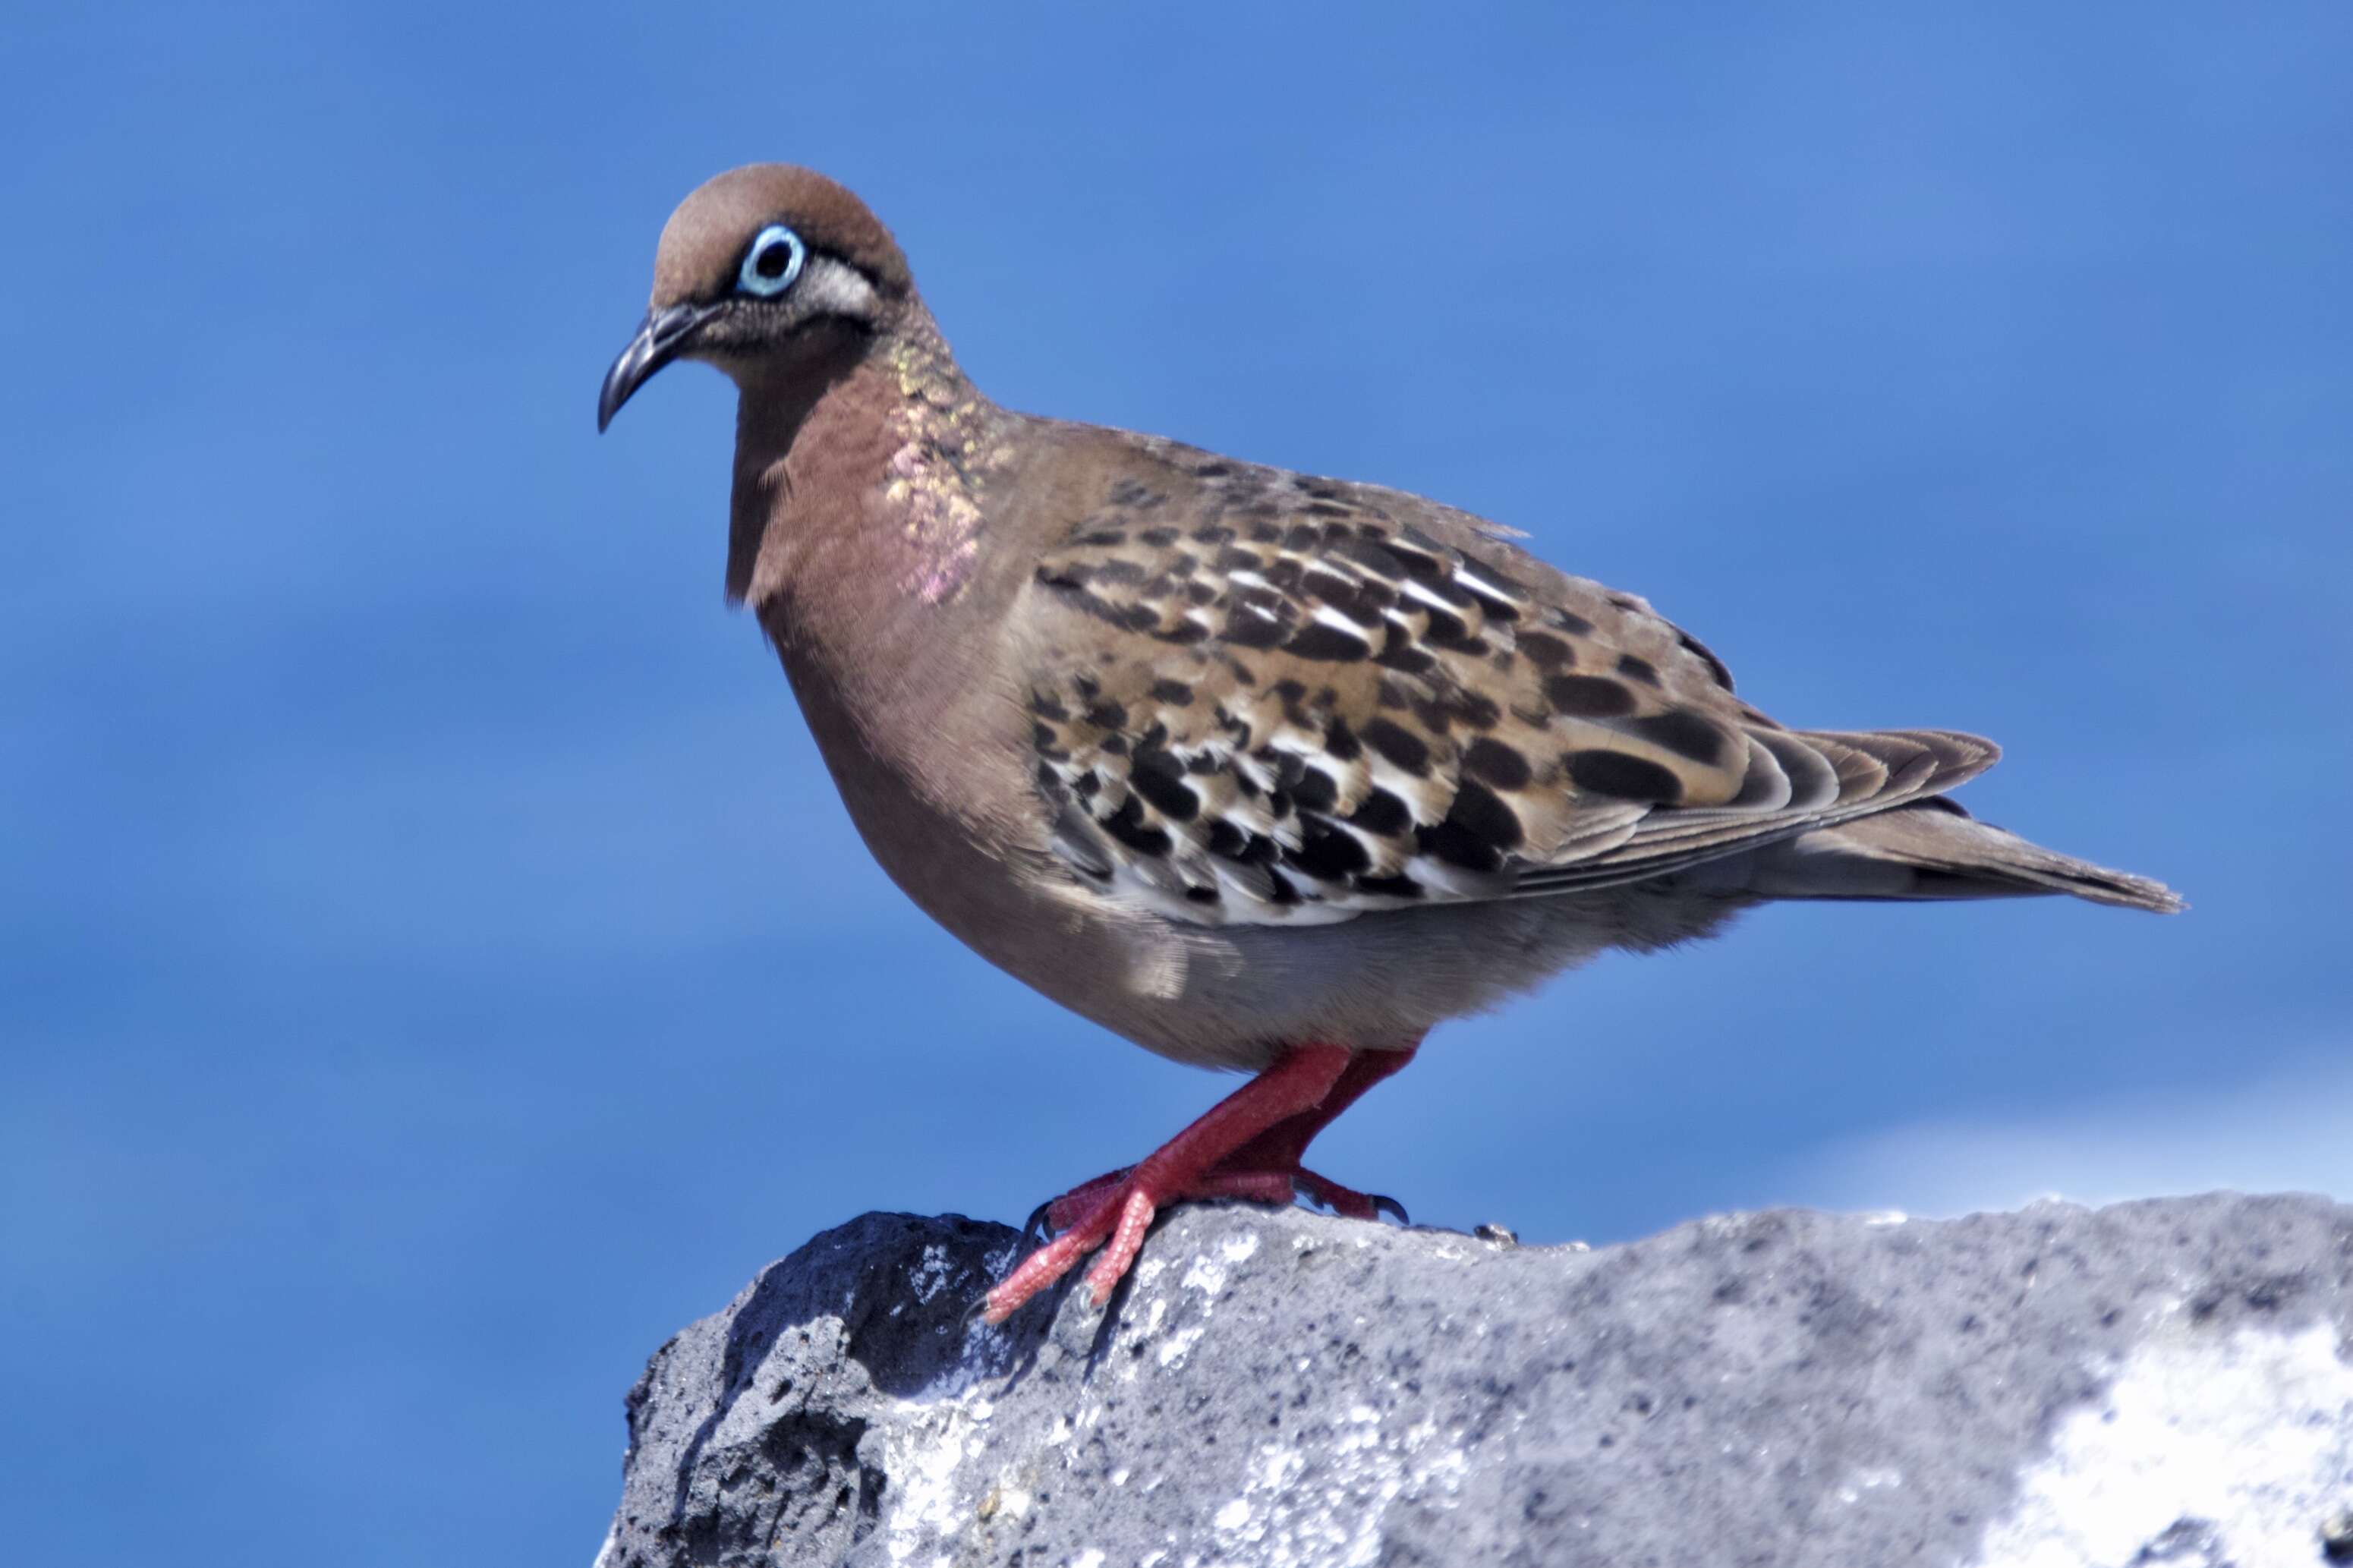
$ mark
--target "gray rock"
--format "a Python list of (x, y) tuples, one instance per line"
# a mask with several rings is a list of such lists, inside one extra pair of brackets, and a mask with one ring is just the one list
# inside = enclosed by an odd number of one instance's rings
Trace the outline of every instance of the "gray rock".
[(1018, 1246), (1012, 1231), (964, 1219), (871, 1215), (818, 1237), (660, 1350), (631, 1395), (625, 1494), (599, 1568), (741, 1563), (1180, 1568), (1213, 1564), (2323, 1564), (2353, 1502), (2353, 1210), (2316, 1198), (2218, 1195), (2090, 1210), (2062, 1205), (1939, 1222), (1778, 1212), (1702, 1220), (1637, 1243), (1588, 1252), (1238, 1206), (1186, 1206), (1161, 1226), (1108, 1315), (1068, 1289), (995, 1331), (964, 1315)]

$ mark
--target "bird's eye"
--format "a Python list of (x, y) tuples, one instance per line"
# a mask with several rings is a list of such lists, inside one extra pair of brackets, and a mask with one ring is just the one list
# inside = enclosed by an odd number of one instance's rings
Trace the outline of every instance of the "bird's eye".
[(743, 292), (764, 298), (779, 295), (799, 276), (806, 259), (806, 246), (797, 235), (784, 225), (771, 225), (760, 231), (746, 251), (739, 272), (738, 288)]

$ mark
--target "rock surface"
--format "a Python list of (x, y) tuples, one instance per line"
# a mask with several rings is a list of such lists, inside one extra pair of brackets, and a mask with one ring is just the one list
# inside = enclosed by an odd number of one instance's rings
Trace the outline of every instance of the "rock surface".
[(2059, 1205), (1936, 1223), (1785, 1211), (1709, 1219), (1620, 1247), (1546, 1248), (1247, 1207), (1186, 1207), (1161, 1226), (1109, 1315), (1069, 1290), (991, 1330), (964, 1315), (1018, 1244), (1001, 1226), (873, 1214), (817, 1237), (660, 1350), (631, 1395), (625, 1493), (598, 1568), (736, 1563), (1182, 1568), (1213, 1564), (2163, 1564), (2248, 1568), (2353, 1561), (2353, 1210), (2315, 1198), (2218, 1195), (2091, 1210)]

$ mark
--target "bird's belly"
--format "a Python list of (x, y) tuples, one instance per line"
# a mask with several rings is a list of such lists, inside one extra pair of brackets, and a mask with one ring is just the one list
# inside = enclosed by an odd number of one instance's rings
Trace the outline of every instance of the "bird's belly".
[(882, 869), (919, 908), (982, 957), (1054, 1001), (1161, 1056), (1205, 1066), (1258, 1071), (1288, 1044), (1311, 1041), (1376, 1049), (1409, 1047), (1437, 1022), (1485, 1009), (1610, 946), (1647, 947), (1703, 933), (1731, 911), (1731, 904), (1699, 906), (1638, 887), (1580, 896), (1470, 903), (1366, 914), (1336, 924), (1195, 926), (1096, 894), (1058, 863), (1043, 841), (998, 850), (1009, 835), (985, 831), (943, 802), (959, 797), (1029, 798), (1019, 750), (996, 751), (970, 735), (923, 751), (962, 757), (961, 789), (924, 778), (857, 730), (828, 682), (795, 668), (793, 681), (812, 731), (856, 828)]

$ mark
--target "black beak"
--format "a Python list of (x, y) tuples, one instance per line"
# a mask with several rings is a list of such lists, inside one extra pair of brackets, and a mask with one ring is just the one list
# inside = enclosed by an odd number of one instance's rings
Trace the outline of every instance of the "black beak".
[(631, 395), (646, 381), (678, 355), (693, 333), (711, 313), (707, 307), (679, 305), (649, 310), (638, 330), (610, 367), (600, 390), (596, 426), (601, 434)]

